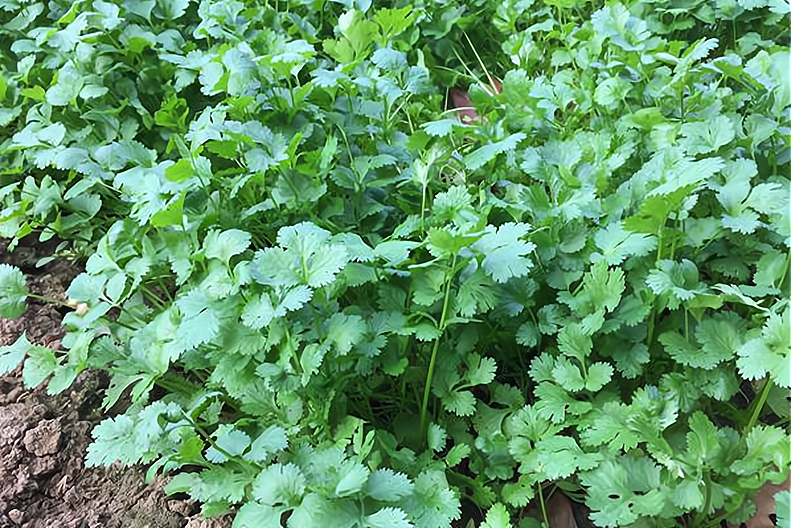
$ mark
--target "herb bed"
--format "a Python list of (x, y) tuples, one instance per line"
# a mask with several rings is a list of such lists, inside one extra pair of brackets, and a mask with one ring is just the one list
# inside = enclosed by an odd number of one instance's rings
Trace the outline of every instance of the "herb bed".
[[(131, 408), (98, 424), (85, 460), (89, 465), (146, 464), (150, 475), (173, 474), (167, 490), (200, 500), (206, 517), (235, 512), (234, 527), (443, 528), (460, 519), (462, 501), (482, 511), (482, 528), (529, 527), (548, 522), (544, 499), (555, 489), (584, 502), (595, 526), (710, 527), (756, 519), (755, 495), (788, 479), (791, 364), (789, 153), (788, 5), (774, 0), (610, 3), (523, 0), (450, 2), (163, 0), (6, 2), (0, 12), (0, 37), (13, 45), (0, 52), (0, 237), (60, 241), (51, 258), (71, 258), (86, 269), (69, 285), (67, 303), (30, 293), (20, 269), (0, 263), (0, 317), (17, 317), (29, 298), (64, 305), (62, 347), (33, 346), (24, 338), (0, 349), (0, 373), (23, 364), (24, 383), (60, 394), (86, 369), (103, 369), (112, 376), (103, 407), (128, 396)], [(788, 526), (789, 491), (776, 493), (778, 525)], [(531, 506), (543, 512), (538, 520), (523, 514)]]

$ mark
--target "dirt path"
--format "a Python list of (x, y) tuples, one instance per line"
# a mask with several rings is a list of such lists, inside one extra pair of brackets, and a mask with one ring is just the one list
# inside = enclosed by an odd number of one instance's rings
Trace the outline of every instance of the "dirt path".
[[(0, 528), (227, 528), (229, 522), (201, 520), (198, 515), (199, 507), (190, 501), (166, 498), (162, 478), (147, 486), (144, 480), (144, 468), (85, 468), (83, 461), (92, 428), (102, 418), (99, 411), (106, 380), (96, 373), (83, 373), (70, 389), (57, 396), (49, 396), (43, 387), (35, 390), (24, 390), (19, 369), (0, 378)], [(32, 303), (24, 316), (16, 320), (0, 319), (0, 346), (11, 344), (24, 332), (31, 343), (57, 348), (63, 333), (60, 328), (61, 314), (52, 306)], [(57, 263), (33, 273), (36, 255), (26, 248), (10, 253), (0, 246), (0, 259), (18, 265), (27, 273), (31, 291), (60, 299), (76, 272), (68, 263)]]

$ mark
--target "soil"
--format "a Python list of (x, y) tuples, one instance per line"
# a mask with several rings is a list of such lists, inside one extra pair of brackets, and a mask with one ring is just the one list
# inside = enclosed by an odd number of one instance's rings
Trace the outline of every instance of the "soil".
[[(168, 498), (163, 491), (165, 481), (160, 476), (150, 485), (145, 483), (145, 468), (114, 466), (107, 468), (85, 468), (84, 459), (92, 428), (101, 420), (100, 406), (107, 380), (98, 373), (82, 373), (70, 389), (57, 396), (49, 396), (43, 386), (33, 390), (25, 390), (21, 378), (21, 368), (0, 378), (0, 528), (225, 528), (230, 526), (230, 519), (204, 520), (199, 515), (199, 505), (187, 500)], [(78, 271), (69, 262), (59, 261), (40, 269), (35, 268), (35, 261), (41, 257), (34, 248), (23, 248), (9, 253), (0, 241), (0, 261), (17, 265), (28, 274), (28, 284), (33, 293), (65, 300), (65, 289)], [(12, 344), (24, 331), (30, 342), (56, 349), (60, 347), (62, 314), (54, 306), (31, 302), (27, 314), (16, 320), (0, 319), (0, 346)]]

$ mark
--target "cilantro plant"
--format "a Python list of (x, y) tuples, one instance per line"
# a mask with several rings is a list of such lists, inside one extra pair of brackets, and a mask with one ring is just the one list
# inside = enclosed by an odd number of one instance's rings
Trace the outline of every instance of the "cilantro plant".
[[(0, 1), (0, 37), (13, 44), (0, 52), (0, 233), (13, 246), (26, 237), (59, 241), (58, 254), (85, 267), (69, 288), (61, 351), (32, 345), (25, 337), (0, 350), (0, 373), (21, 365), (25, 383), (60, 393), (85, 369), (104, 369), (112, 376), (103, 407), (125, 402), (125, 413), (108, 417), (95, 428), (86, 464), (140, 464), (172, 477), (167, 490), (200, 500), (206, 517), (234, 512), (234, 527), (445, 528), (460, 520), (463, 502), (478, 507), (484, 528), (529, 527), (545, 523), (548, 495), (561, 491), (585, 503), (596, 526), (712, 527), (746, 520), (756, 512), (752, 499), (766, 482), (780, 483), (789, 476), (789, 391), (791, 384), (789, 153), (788, 5), (777, 1), (684, 2), (647, 0), (607, 3), (548, 0), (374, 2), (363, 0), (253, 2), (236, 0)], [(21, 271), (0, 264), (0, 317), (19, 316), (29, 295)], [(450, 88), (466, 90), (476, 118), (462, 121), (448, 103)], [(538, 521), (524, 512), (532, 506), (544, 514)]]

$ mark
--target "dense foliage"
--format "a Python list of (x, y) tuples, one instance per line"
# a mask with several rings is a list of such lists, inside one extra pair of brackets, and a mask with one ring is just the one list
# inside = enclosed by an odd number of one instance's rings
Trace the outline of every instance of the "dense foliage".
[[(467, 501), (484, 511), (482, 527), (535, 526), (523, 513), (558, 488), (586, 503), (596, 526), (712, 526), (748, 519), (756, 509), (751, 499), (765, 482), (782, 482), (789, 473), (790, 308), (789, 121), (789, 4), (783, 0), (642, 0), (625, 3), (575, 0), (335, 0), (48, 0), (1, 0), (0, 116), (0, 237), (60, 241), (56, 257), (75, 258), (86, 270), (71, 283), (62, 351), (33, 346), (24, 338), (0, 350), (0, 373), (24, 363), (24, 381), (60, 393), (85, 369), (105, 369), (113, 376), (104, 407), (124, 399), (131, 407), (96, 426), (87, 464), (151, 464), (150, 472), (175, 474), (168, 489), (199, 499), (207, 516), (236, 510), (234, 527), (447, 528)], [(0, 316), (21, 315), (29, 295), (21, 271), (5, 264), (0, 267)], [(449, 88), (466, 89), (474, 109), (463, 122), (447, 104)]]

